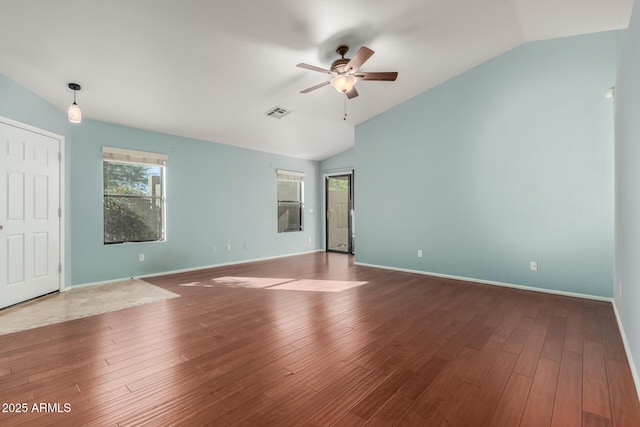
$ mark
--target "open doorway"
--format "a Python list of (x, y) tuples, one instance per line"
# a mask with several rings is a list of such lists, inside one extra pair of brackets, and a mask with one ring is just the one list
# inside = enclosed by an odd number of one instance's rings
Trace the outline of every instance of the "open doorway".
[(325, 190), (326, 210), (325, 214), (326, 222), (326, 251), (354, 254), (353, 213), (353, 173), (345, 174), (326, 176), (325, 181)]

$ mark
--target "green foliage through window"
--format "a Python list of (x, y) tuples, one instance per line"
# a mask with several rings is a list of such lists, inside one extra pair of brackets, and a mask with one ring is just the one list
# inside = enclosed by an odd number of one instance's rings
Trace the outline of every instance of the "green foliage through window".
[(345, 192), (349, 191), (349, 183), (348, 179), (330, 178), (328, 181), (329, 190), (332, 191), (340, 191)]
[(105, 160), (103, 164), (104, 200), (104, 244), (135, 242), (164, 240), (163, 213), (164, 208), (163, 175), (163, 166), (115, 162)]

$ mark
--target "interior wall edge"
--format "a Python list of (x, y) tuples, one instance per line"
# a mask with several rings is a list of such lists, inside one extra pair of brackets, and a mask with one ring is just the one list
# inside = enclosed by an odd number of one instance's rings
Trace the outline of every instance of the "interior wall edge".
[(631, 371), (635, 386), (637, 395), (640, 401), (640, 376), (639, 374), (633, 358), (629, 343), (628, 342), (623, 323), (619, 313), (615, 299), (612, 299), (612, 303), (618, 326), (620, 332), (623, 345), (629, 366)]

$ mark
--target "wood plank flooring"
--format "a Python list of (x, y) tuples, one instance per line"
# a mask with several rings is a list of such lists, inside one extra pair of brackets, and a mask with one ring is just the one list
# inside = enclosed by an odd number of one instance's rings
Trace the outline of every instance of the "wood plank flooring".
[[(124, 426), (147, 425), (349, 426), (353, 425), (416, 426), (640, 426), (640, 407), (611, 304), (356, 266), (351, 257), (338, 254), (319, 253), (153, 278), (148, 280), (183, 297), (0, 337), (0, 425)], [(285, 290), (255, 285), (287, 281), (287, 288), (298, 279), (318, 279), (318, 289), (331, 289), (331, 281), (364, 281), (368, 284), (337, 292)], [(271, 278), (283, 281), (246, 280), (242, 278)]]

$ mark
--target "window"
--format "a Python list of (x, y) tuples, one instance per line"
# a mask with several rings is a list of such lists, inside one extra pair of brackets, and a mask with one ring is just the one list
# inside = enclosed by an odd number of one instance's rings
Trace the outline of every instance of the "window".
[(291, 232), (303, 230), (303, 195), (304, 173), (284, 170), (277, 170), (277, 186), (278, 232)]
[(164, 172), (167, 156), (163, 154), (150, 153), (107, 147), (103, 147), (103, 199), (104, 221), (104, 244), (113, 244), (131, 242), (144, 242), (165, 240), (165, 219)]

